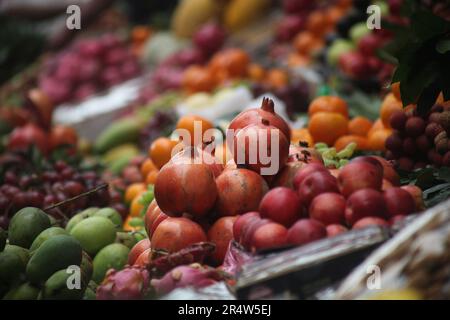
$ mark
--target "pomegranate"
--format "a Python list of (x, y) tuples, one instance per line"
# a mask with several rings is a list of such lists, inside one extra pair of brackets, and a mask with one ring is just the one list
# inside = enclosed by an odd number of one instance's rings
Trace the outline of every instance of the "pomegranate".
[(303, 207), (298, 194), (294, 190), (284, 187), (278, 187), (271, 190), (265, 195), (261, 201), (259, 209), (262, 218), (266, 218), (278, 223), (286, 227), (289, 227), (300, 218), (303, 212)]
[(252, 170), (260, 174), (267, 176), (272, 176), (277, 174), (287, 161), (289, 150), (289, 141), (281, 130), (272, 125), (268, 119), (261, 118), (259, 123), (249, 125), (239, 130), (234, 136), (233, 141), (235, 145), (231, 148), (235, 162), (239, 165), (243, 165)]
[[(183, 149), (177, 153), (171, 158), (170, 162), (175, 163), (185, 163), (188, 159), (187, 163), (198, 163), (207, 165), (213, 173), (214, 177), (218, 177), (222, 172), (224, 168), (223, 164), (215, 156), (215, 149), (207, 146), (213, 143), (213, 139), (209, 142), (204, 144), (203, 149), (196, 147), (188, 146)], [(185, 158), (185, 153), (190, 153), (194, 155), (193, 161), (189, 158)]]
[(208, 231), (208, 240), (216, 244), (215, 250), (212, 256), (214, 260), (218, 265), (222, 264), (230, 242), (233, 238), (233, 226), (237, 218), (238, 217), (223, 217), (217, 220)]
[(260, 123), (260, 119), (264, 118), (264, 119), (268, 120), (271, 125), (277, 128), (284, 134), (288, 141), (290, 141), (291, 135), (290, 127), (289, 126), (284, 119), (275, 113), (273, 100), (264, 97), (260, 108), (255, 108), (244, 111), (234, 118), (230, 124), (228, 129), (236, 131), (235, 134), (241, 129), (249, 125), (256, 124)]
[(181, 156), (188, 161), (170, 162), (163, 167), (158, 174), (155, 186), (155, 198), (162, 211), (168, 215), (174, 216), (178, 216), (184, 213), (189, 213), (196, 217), (201, 217), (207, 214), (214, 205), (217, 197), (217, 189), (213, 173), (207, 165), (194, 162), (194, 155), (186, 148)]
[(147, 266), (151, 259), (151, 257), (152, 253), (151, 248), (148, 248), (142, 252), (139, 256), (134, 263), (134, 265), (139, 266)]
[(218, 194), (215, 208), (221, 216), (232, 216), (245, 213), (250, 211), (254, 211), (258, 209), (261, 200), (264, 195), (269, 189), (267, 184), (263, 178), (255, 172), (245, 169), (230, 169), (224, 171), (216, 180)]
[(169, 217), (164, 213), (162, 211), (157, 204), (155, 200), (153, 200), (147, 209), (146, 213), (144, 217), (144, 223), (147, 234), (150, 238), (151, 238), (154, 232), (160, 223), (167, 218)]
[(316, 150), (314, 148), (310, 148), (306, 146), (302, 146), (303, 142), (301, 142), (297, 145), (291, 144), (289, 148), (289, 152), (288, 163), (291, 162), (315, 163), (323, 164), (323, 159), (321, 154)]
[(177, 218), (169, 217), (160, 223), (154, 232), (151, 239), (151, 246), (152, 250), (165, 250), (170, 253), (178, 251), (192, 244), (206, 241), (207, 239), (206, 235), (202, 228), (196, 223), (186, 218), (181, 217)]
[(8, 149), (12, 150), (25, 149), (35, 144), (41, 152), (45, 154), (49, 151), (48, 148), (49, 144), (47, 135), (43, 130), (34, 124), (30, 123), (24, 126), (15, 128), (10, 135), (8, 143)]

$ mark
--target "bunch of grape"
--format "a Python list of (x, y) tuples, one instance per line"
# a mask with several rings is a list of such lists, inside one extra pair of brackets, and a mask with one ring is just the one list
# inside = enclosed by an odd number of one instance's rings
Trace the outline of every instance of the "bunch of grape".
[(116, 35), (108, 34), (99, 38), (85, 39), (79, 41), (56, 56), (52, 57), (45, 63), (38, 80), (38, 85), (49, 97), (56, 104), (72, 101), (80, 101), (102, 90), (134, 77), (140, 72), (140, 67), (137, 59), (123, 41)]
[(324, 143), (319, 143), (315, 144), (315, 149), (321, 154), (324, 164), (328, 168), (334, 168), (338, 169), (346, 165), (349, 161), (357, 147), (356, 143), (350, 143), (343, 149), (338, 152), (336, 150), (334, 147), (328, 147), (328, 145)]
[(390, 121), (391, 126), (394, 130), (393, 134), (386, 140), (386, 158), (395, 160), (399, 168), (403, 170), (410, 171), (414, 169), (423, 168), (429, 164), (433, 165), (437, 167), (444, 166), (450, 166), (450, 142), (447, 137), (450, 133), (450, 108), (438, 104), (433, 106), (429, 113), (424, 116), (420, 116), (414, 108), (394, 112), (391, 116)]
[[(12, 214), (22, 208), (30, 206), (44, 209), (77, 196), (81, 194), (99, 187), (105, 184), (104, 180), (94, 170), (85, 170), (61, 160), (53, 162), (47, 162), (41, 166), (36, 166), (26, 155), (18, 153), (5, 153), (0, 160), (4, 169), (0, 174), (0, 226), (6, 229)], [(47, 212), (58, 219), (69, 218), (77, 212), (90, 206), (101, 207), (111, 206), (122, 213), (126, 214), (126, 208), (120, 203), (121, 197), (118, 192), (106, 187), (66, 203)]]

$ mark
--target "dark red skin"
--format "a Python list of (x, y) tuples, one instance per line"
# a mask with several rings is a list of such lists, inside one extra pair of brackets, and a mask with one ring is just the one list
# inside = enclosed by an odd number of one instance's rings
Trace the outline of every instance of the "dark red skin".
[(186, 218), (180, 217), (179, 218), (169, 217), (160, 223), (153, 234), (151, 241), (151, 246), (152, 250), (164, 250), (171, 253), (176, 252), (193, 244), (200, 242), (205, 242), (207, 238), (205, 233), (201, 227), (196, 223)]
[(338, 224), (331, 224), (327, 226), (326, 227), (327, 237), (333, 237), (339, 235), (339, 234), (347, 232), (348, 230), (345, 226)]
[(261, 107), (247, 110), (242, 112), (232, 120), (228, 128), (235, 131), (235, 134), (241, 129), (249, 125), (256, 124), (260, 123), (261, 118), (268, 120), (271, 125), (279, 129), (284, 135), (289, 142), (291, 138), (291, 131), (289, 126), (285, 120), (275, 113), (274, 108), (274, 104), (272, 100), (264, 97)]
[(133, 265), (142, 266), (147, 266), (151, 259), (151, 248), (148, 248), (142, 252), (136, 260)]
[(321, 172), (316, 172), (309, 175), (303, 180), (299, 186), (298, 191), (299, 196), (301, 201), (305, 206), (309, 207), (313, 199), (320, 194), (328, 192), (340, 193), (338, 188), (337, 179), (328, 172)]
[(321, 223), (315, 220), (311, 219), (301, 219), (294, 224), (288, 231), (287, 242), (294, 245), (302, 245), (327, 237), (327, 232), (325, 226)]
[(216, 180), (216, 183), (218, 192), (217, 199), (215, 206), (216, 211), (222, 216), (232, 216), (258, 210), (259, 205), (261, 200), (268, 190), (268, 186), (265, 180), (258, 174), (248, 169), (233, 169), (229, 170), (225, 170)]
[(413, 198), (409, 192), (399, 187), (393, 187), (385, 190), (383, 194), (386, 205), (387, 211), (387, 215), (389, 218), (398, 215), (409, 215), (415, 211), (416, 204)]
[[(170, 216), (179, 216), (184, 213), (188, 213), (198, 218), (206, 215), (214, 206), (217, 196), (217, 189), (213, 173), (207, 165), (195, 163), (169, 163), (159, 171), (154, 190), (156, 200), (159, 206), (164, 213)], [(186, 157), (193, 156), (186, 153)]]
[(298, 190), (300, 183), (310, 174), (319, 171), (327, 172), (328, 170), (323, 164), (317, 163), (310, 163), (305, 165), (299, 170), (298, 170), (294, 177), (293, 181), (293, 185), (296, 190)]
[(283, 225), (273, 222), (268, 223), (260, 226), (254, 231), (251, 243), (252, 250), (257, 251), (265, 249), (275, 248), (280, 247), (286, 245), (288, 231)]
[(346, 221), (349, 225), (353, 225), (357, 221), (365, 217), (374, 216), (384, 218), (386, 214), (386, 205), (382, 193), (373, 189), (362, 189), (353, 193), (347, 200), (345, 213)]
[(377, 170), (382, 177), (384, 174), (384, 167), (379, 159), (376, 158), (371, 156), (360, 156), (351, 160), (351, 163), (355, 163), (361, 161), (370, 163), (376, 166)]
[(240, 242), (241, 234), (243, 229), (245, 225), (247, 225), (250, 220), (250, 218), (255, 217), (261, 218), (259, 212), (253, 211), (244, 214), (238, 217), (234, 223), (233, 228), (233, 235), (234, 239), (238, 242)]
[(345, 214), (346, 202), (345, 198), (341, 195), (337, 193), (322, 193), (314, 198), (309, 208), (309, 214), (311, 218), (321, 222), (326, 226), (334, 224), (343, 224), (345, 221)]
[(271, 222), (271, 221), (267, 219), (262, 219), (257, 217), (253, 217), (251, 218), (250, 218), (247, 224), (243, 228), (241, 233), (240, 242), (245, 248), (250, 249), (251, 247), (253, 235), (256, 230), (261, 226)]
[(218, 265), (222, 264), (230, 242), (233, 238), (233, 226), (237, 218), (236, 215), (232, 217), (223, 217), (217, 220), (208, 231), (208, 241), (215, 243), (216, 247), (212, 257)]
[(379, 217), (364, 217), (356, 222), (353, 226), (352, 229), (362, 229), (371, 226), (389, 226), (389, 223), (385, 220)]
[(15, 128), (9, 136), (8, 147), (9, 150), (20, 150), (27, 149), (29, 146), (36, 145), (41, 152), (45, 154), (49, 151), (49, 147), (50, 143), (48, 135), (40, 128), (34, 124), (30, 123), (24, 126)]
[(283, 225), (288, 228), (303, 215), (303, 206), (298, 195), (294, 190), (284, 187), (278, 187), (271, 190), (265, 195), (261, 201), (259, 209), (262, 218), (266, 218)]
[(145, 250), (150, 249), (151, 244), (149, 239), (147, 238), (142, 240), (141, 240), (136, 244), (133, 247), (130, 251), (128, 255), (128, 264), (130, 265), (134, 265), (136, 261), (139, 257)]
[(338, 178), (339, 187), (341, 192), (346, 198), (356, 191), (361, 189), (370, 188), (376, 190), (381, 190), (382, 184), (383, 174), (379, 167), (366, 161), (356, 161), (348, 164), (342, 168)]
[[(270, 176), (275, 175), (283, 168), (287, 161), (289, 154), (289, 141), (281, 130), (271, 124), (267, 119), (261, 118), (259, 123), (251, 124), (239, 130), (234, 136), (234, 145), (231, 149), (233, 154), (234, 159), (237, 165), (245, 166), (247, 168), (265, 176)], [(263, 164), (263, 159), (260, 158), (260, 148), (264, 148), (264, 143), (266, 150), (262, 153), (268, 156), (271, 160), (275, 157), (277, 157), (278, 167), (276, 168), (272, 168), (275, 164), (271, 161), (267, 164)], [(272, 150), (272, 136), (271, 138), (272, 132), (277, 139), (276, 142), (278, 145), (278, 152), (275, 156), (271, 154)], [(275, 170), (277, 171), (272, 174), (267, 174), (261, 170), (264, 168), (271, 168)], [(249, 150), (251, 146), (256, 146), (258, 152), (254, 161), (252, 153), (256, 150)], [(243, 159), (240, 158), (244, 155)]]
[(294, 189), (294, 178), (299, 170), (306, 165), (305, 164), (305, 163), (298, 161), (294, 161), (296, 162), (288, 162), (280, 172), (276, 175), (271, 183), (272, 188), (273, 187), (285, 187), (289, 188)]

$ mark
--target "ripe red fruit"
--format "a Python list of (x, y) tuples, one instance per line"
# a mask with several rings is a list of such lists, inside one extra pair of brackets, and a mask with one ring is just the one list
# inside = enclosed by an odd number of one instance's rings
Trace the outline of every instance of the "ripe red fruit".
[(406, 155), (413, 156), (416, 154), (417, 150), (414, 138), (408, 137), (404, 139), (402, 147), (403, 151)]
[(215, 250), (211, 256), (218, 265), (222, 264), (224, 258), (228, 248), (230, 242), (233, 238), (233, 226), (237, 218), (238, 217), (223, 217), (217, 220), (211, 227), (208, 231), (208, 240), (216, 244)]
[(387, 226), (389, 225), (387, 221), (381, 218), (377, 217), (366, 217), (359, 220), (353, 225), (352, 229), (360, 229), (365, 228), (371, 226), (377, 226), (375, 225), (382, 226)]
[(311, 218), (320, 222), (326, 225), (337, 224), (341, 224), (345, 222), (345, 210), (346, 202), (345, 198), (341, 195), (336, 193), (322, 193), (314, 198), (309, 208), (309, 214)]
[(357, 221), (365, 217), (371, 216), (384, 217), (386, 213), (386, 206), (384, 198), (382, 193), (373, 189), (362, 189), (353, 193), (347, 200), (345, 214), (346, 220), (349, 225), (353, 225)]
[(382, 164), (383, 168), (383, 177), (392, 183), (392, 185), (396, 186), (400, 185), (400, 178), (393, 165), (392, 162), (388, 161), (384, 158), (379, 156), (370, 156), (377, 160)]
[(247, 225), (250, 220), (250, 218), (260, 218), (260, 214), (256, 211), (252, 211), (242, 215), (237, 218), (233, 225), (233, 236), (236, 241), (240, 242), (242, 231), (245, 225)]
[(413, 213), (415, 210), (415, 203), (414, 199), (409, 192), (399, 187), (395, 187), (384, 191), (383, 196), (386, 204), (387, 212), (388, 217), (392, 217), (396, 215), (407, 215)]
[(398, 168), (405, 171), (409, 171), (413, 170), (414, 166), (414, 161), (410, 158), (406, 157), (402, 157), (397, 160)]
[(15, 128), (12, 132), (9, 137), (8, 145), (8, 149), (13, 150), (21, 150), (26, 149), (33, 145), (35, 145), (43, 154), (47, 153), (49, 144), (48, 138), (45, 132), (40, 128), (34, 124), (30, 123), (24, 126)]
[(390, 118), (390, 124), (392, 128), (401, 131), (403, 131), (407, 120), (407, 117), (405, 113), (401, 110), (398, 110), (393, 112)]
[(430, 149), (427, 154), (428, 160), (435, 165), (439, 167), (440, 166), (441, 166), (443, 162), (443, 158), (436, 150), (432, 149)]
[(276, 37), (278, 41), (283, 42), (292, 40), (297, 33), (303, 29), (306, 21), (303, 17), (296, 15), (287, 15), (280, 21), (276, 28)]
[(283, 225), (289, 227), (297, 220), (300, 218), (303, 210), (303, 206), (297, 193), (291, 189), (284, 187), (278, 187), (269, 191), (263, 198), (260, 203), (259, 210), (261, 217), (266, 218)]
[(217, 51), (222, 46), (224, 42), (226, 37), (226, 33), (224, 29), (220, 25), (216, 23), (209, 23), (204, 25), (195, 33), (193, 37), (193, 41), (195, 45), (208, 55), (213, 53)]
[(374, 165), (377, 169), (377, 170), (383, 177), (384, 173), (384, 165), (380, 158), (373, 156), (359, 156), (355, 158), (350, 162), (355, 163), (361, 161), (370, 163)]
[(250, 249), (251, 249), (252, 241), (254, 233), (257, 229), (263, 225), (270, 223), (271, 223), (271, 221), (267, 219), (262, 219), (259, 217), (250, 217), (247, 221), (247, 223), (242, 227), (241, 234), (239, 241), (245, 248)]
[(341, 192), (345, 197), (349, 197), (353, 193), (358, 190), (362, 189), (369, 188), (376, 190), (381, 190), (383, 176), (383, 172), (375, 165), (371, 163), (364, 161), (359, 161), (353, 162), (352, 162), (343, 167), (338, 177), (338, 181)]
[(147, 265), (151, 259), (151, 252), (152, 254), (151, 248), (148, 248), (142, 252), (136, 260), (133, 265), (139, 266), (143, 266), (143, 267)]
[(280, 247), (286, 245), (288, 231), (283, 225), (273, 222), (269, 222), (258, 227), (254, 232), (252, 237), (251, 246), (252, 250), (260, 250), (273, 248)]
[(200, 225), (184, 217), (177, 218), (169, 217), (160, 223), (156, 229), (151, 239), (151, 246), (152, 250), (167, 250), (169, 253), (176, 252), (192, 244), (206, 241), (207, 239), (206, 235)]
[(317, 240), (327, 237), (327, 232), (325, 226), (321, 223), (315, 220), (311, 219), (301, 219), (294, 224), (288, 231), (287, 238), (287, 242), (290, 244), (299, 245), (303, 245), (311, 242)]
[(138, 258), (145, 250), (150, 249), (151, 245), (150, 241), (147, 237), (146, 239), (141, 240), (136, 244), (133, 247), (130, 251), (128, 255), (128, 264), (133, 266), (135, 262)]
[(376, 35), (372, 33), (369, 33), (361, 38), (358, 43), (358, 49), (363, 55), (368, 56), (373, 56), (376, 50), (380, 47), (382, 39)]
[(339, 57), (339, 65), (344, 73), (349, 76), (356, 79), (362, 79), (367, 77), (370, 68), (364, 55), (359, 52), (346, 52)]
[(413, 137), (417, 137), (423, 133), (424, 133), (425, 129), (425, 122), (422, 118), (416, 116), (409, 118), (406, 122), (405, 127), (405, 131), (408, 136)]
[(331, 224), (327, 226), (326, 227), (327, 237), (333, 237), (339, 234), (347, 232), (348, 230), (345, 226), (338, 224)]
[(298, 170), (294, 177), (293, 184), (295, 189), (298, 190), (299, 187), (301, 183), (309, 174), (320, 171), (323, 172), (328, 172), (328, 170), (323, 164), (317, 163), (308, 163)]
[(423, 134), (416, 138), (415, 143), (419, 151), (423, 152), (421, 153), (426, 153), (431, 147), (432, 146), (428, 138), (425, 134)]
[(401, 137), (399, 133), (398, 132), (394, 132), (386, 139), (385, 144), (386, 149), (389, 150), (393, 152), (397, 152), (403, 148), (403, 142)]
[(337, 179), (329, 173), (320, 171), (321, 172), (316, 172), (309, 175), (303, 180), (298, 189), (298, 193), (301, 201), (305, 206), (309, 206), (314, 198), (318, 195), (327, 192), (333, 192), (338, 193), (339, 191)]

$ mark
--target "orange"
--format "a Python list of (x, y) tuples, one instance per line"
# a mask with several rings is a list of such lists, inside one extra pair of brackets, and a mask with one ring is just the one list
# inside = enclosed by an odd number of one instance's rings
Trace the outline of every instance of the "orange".
[[(206, 131), (210, 129), (214, 128), (213, 124), (208, 120), (202, 117), (194, 115), (187, 115), (180, 118), (176, 126), (176, 129), (184, 129), (188, 131), (190, 135), (190, 141), (187, 141), (185, 144), (192, 145), (196, 142), (201, 145), (203, 141), (203, 136)], [(198, 137), (195, 136), (198, 135)]]
[(148, 174), (149, 172), (154, 170), (158, 170), (154, 164), (151, 159), (147, 158), (142, 164), (140, 168), (140, 173), (141, 171), (142, 177), (144, 177), (145, 178)]
[(157, 176), (158, 176), (158, 171), (154, 170), (156, 171), (150, 171), (146, 177), (146, 184), (155, 184)]
[(344, 135), (337, 139), (334, 145), (334, 146), (338, 152), (339, 151), (343, 149), (349, 144), (353, 142), (356, 143), (358, 151), (359, 150), (367, 150), (368, 148), (368, 138), (357, 135)]
[(354, 0), (338, 0), (336, 4), (339, 7), (345, 9), (350, 9), (351, 5), (352, 7), (353, 1)]
[(146, 190), (146, 187), (144, 183), (133, 183), (126, 188), (125, 195), (125, 201), (126, 203), (130, 203), (138, 194)]
[(287, 62), (289, 67), (294, 67), (298, 66), (299, 67), (308, 65), (310, 63), (310, 59), (308, 56), (300, 54), (293, 52), (288, 55)]
[(402, 110), (402, 103), (398, 100), (396, 98), (393, 93), (389, 93), (384, 99), (381, 105), (380, 113), (380, 117), (383, 123), (383, 124), (386, 128), (390, 128), (390, 118), (391, 116), (395, 111)]
[(189, 93), (204, 92), (209, 92), (213, 90), (216, 85), (215, 79), (214, 75), (208, 68), (196, 65), (192, 65), (185, 70), (182, 77), (182, 85), (185, 90)]
[(153, 142), (150, 147), (148, 152), (151, 159), (155, 166), (159, 169), (167, 163), (171, 158), (171, 154), (172, 150), (178, 143), (177, 141), (173, 141), (166, 137), (160, 137)]
[(219, 71), (225, 71), (227, 75), (227, 78), (239, 78), (247, 76), (248, 66), (250, 62), (250, 57), (246, 52), (241, 49), (237, 48), (228, 48), (230, 49), (225, 49), (218, 52), (212, 57), (209, 64), (209, 68), (213, 74)]
[(400, 86), (400, 82), (396, 82), (391, 85), (391, 90), (397, 100), (401, 101)]
[(314, 145), (314, 141), (308, 129), (306, 128), (302, 128), (300, 129), (295, 129), (291, 130), (291, 141), (293, 144), (297, 144), (301, 141), (307, 142), (309, 147), (310, 145), (311, 147)]
[(356, 116), (358, 117), (355, 117), (349, 121), (349, 134), (354, 135), (363, 136), (367, 136), (368, 132), (369, 132), (373, 125), (372, 121), (366, 118), (361, 116)]
[(339, 97), (335, 96), (319, 96), (312, 101), (309, 106), (308, 112), (310, 117), (317, 112), (334, 112), (339, 113), (348, 118), (348, 105), (344, 100)]
[(306, 24), (306, 29), (311, 32), (318, 36), (322, 36), (328, 29), (329, 31), (329, 22), (326, 15), (323, 11), (316, 10), (309, 14)]
[(325, 11), (325, 13), (328, 25), (331, 26), (335, 25), (345, 14), (345, 12), (342, 8), (335, 6), (337, 7), (331, 7)]
[(294, 39), (293, 43), (295, 48), (299, 54), (309, 54), (316, 50), (320, 49), (323, 45), (323, 41), (312, 33), (307, 31), (303, 31), (298, 34)]
[(376, 120), (369, 131), (367, 135), (368, 136), (372, 135), (370, 134), (376, 131), (381, 129), (385, 129), (385, 128), (380, 118)]
[(133, 42), (138, 43), (143, 43), (151, 34), (151, 30), (148, 26), (142, 25), (137, 25), (139, 26), (135, 26), (132, 30), (131, 35)]
[(130, 216), (135, 217), (139, 217), (144, 206), (140, 203), (142, 196), (145, 192), (145, 191), (146, 190), (142, 191), (135, 196), (131, 202), (130, 209)]
[(368, 145), (369, 149), (378, 151), (379, 150), (384, 151), (385, 149), (385, 142), (388, 137), (392, 134), (392, 130), (390, 129), (378, 129), (380, 130), (373, 131), (368, 137)]
[(317, 112), (311, 117), (309, 122), (308, 129), (315, 143), (316, 142), (323, 142), (330, 146), (341, 136), (347, 134), (348, 130), (348, 119), (340, 113), (332, 112)]
[(289, 79), (288, 75), (285, 70), (279, 69), (272, 69), (268, 71), (265, 79), (268, 84), (273, 88), (280, 88), (285, 87), (288, 83)]
[(248, 66), (248, 70), (247, 72), (250, 79), (257, 81), (261, 81), (265, 77), (265, 73), (266, 73), (264, 69), (261, 65), (254, 63), (253, 63)]

